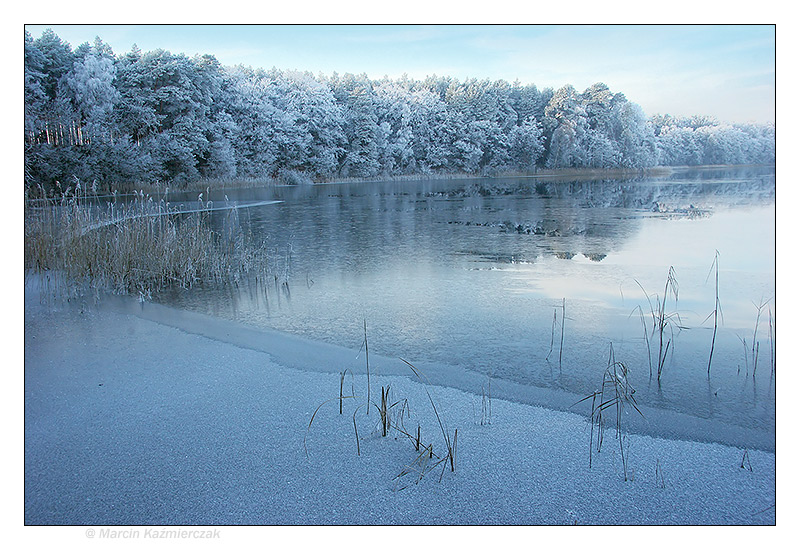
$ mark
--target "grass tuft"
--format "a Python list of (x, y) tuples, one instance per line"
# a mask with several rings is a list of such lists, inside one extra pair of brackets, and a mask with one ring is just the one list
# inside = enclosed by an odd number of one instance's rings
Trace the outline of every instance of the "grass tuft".
[[(451, 472), (455, 472), (456, 460), (457, 429), (456, 429), (452, 440), (440, 414), (432, 397), (426, 386), (425, 390), (440, 428), (447, 451), (447, 455), (441, 460), (449, 462)], [(402, 358), (400, 359), (409, 366), (417, 378), (427, 383), (427, 378), (415, 367), (409, 362)]]
[[(744, 361), (746, 370), (745, 376), (750, 375), (750, 368), (752, 365), (752, 376), (755, 377), (757, 369), (760, 349), (760, 342), (758, 338), (760, 319), (764, 309), (771, 301), (771, 299), (758, 303), (752, 302), (756, 310), (756, 318), (754, 327), (752, 340), (748, 343), (747, 339), (737, 334), (737, 338), (742, 342), (743, 347)], [(774, 319), (771, 308), (768, 308), (768, 338), (770, 349), (770, 357), (771, 375), (774, 374), (775, 365), (774, 330)]]
[(480, 425), (487, 425), (492, 423), (492, 408), (491, 385), (491, 378), (487, 378), (487, 386), (481, 386), (481, 414)]
[(655, 473), (655, 479), (657, 486), (663, 489), (665, 488), (665, 483), (664, 479), (663, 470), (660, 463), (660, 459), (657, 459)]
[(638, 309), (645, 334), (651, 378), (653, 374), (653, 360), (651, 348), (651, 339), (658, 338), (658, 353), (656, 359), (656, 379), (660, 383), (663, 372), (669, 353), (670, 347), (674, 348), (673, 342), (675, 328), (681, 329), (680, 315), (675, 311), (667, 312), (667, 300), (670, 294), (674, 297), (676, 309), (677, 306), (679, 287), (674, 267), (670, 266), (666, 280), (663, 295), (650, 295), (644, 288), (638, 280), (634, 280), (643, 293), (648, 303), (652, 325), (651, 330), (647, 330), (644, 311), (641, 306), (637, 306), (631, 314)]
[(752, 472), (753, 470), (752, 466), (750, 462), (749, 454), (747, 449), (745, 449), (743, 453), (742, 459), (740, 464), (740, 468), (742, 469), (746, 469)]
[[(354, 411), (352, 419), (356, 442), (357, 455), (361, 456), (361, 449), (357, 416), (360, 409), (375, 407), (378, 412), (377, 430), (381, 437), (386, 437), (393, 433), (406, 438), (413, 444), (416, 454), (414, 460), (408, 465), (402, 468), (401, 472), (394, 478), (396, 489), (403, 489), (408, 486), (406, 482), (412, 478), (408, 476), (413, 472), (417, 484), (429, 471), (443, 464), (440, 481), (449, 465), (450, 472), (455, 472), (457, 461), (457, 450), (458, 432), (456, 428), (451, 438), (437, 406), (427, 387), (423, 386), (442, 434), (446, 454), (438, 455), (434, 452), (432, 443), (424, 443), (421, 436), (421, 426), (417, 425), (415, 435), (405, 429), (405, 418), (410, 418), (411, 414), (408, 399), (393, 399), (391, 386), (381, 386), (380, 402), (368, 401), (357, 406)], [(308, 424), (303, 442), (306, 456), (309, 456), (307, 440), (312, 425), (322, 407), (329, 402), (338, 401), (340, 414), (343, 414), (343, 403), (345, 399), (360, 399), (354, 392), (350, 395), (344, 395), (344, 382), (347, 370), (339, 373), (339, 397), (326, 400), (315, 409)], [(417, 378), (426, 383), (428, 382), (422, 372), (409, 362), (403, 359)], [(364, 322), (365, 334), (362, 348), (367, 349), (366, 324)], [(487, 404), (489, 416), (491, 406)]]
[(626, 407), (630, 406), (643, 416), (637, 405), (634, 395), (635, 391), (628, 381), (628, 368), (623, 362), (615, 360), (612, 343), (609, 352), (608, 365), (604, 373), (600, 388), (577, 402), (576, 404), (591, 399), (590, 423), (591, 427), (589, 442), (589, 465), (591, 469), (592, 462), (593, 446), (595, 435), (595, 426), (597, 431), (597, 439), (596, 452), (600, 452), (604, 438), (605, 424), (605, 414), (608, 409), (615, 412), (615, 436), (619, 443), (620, 453), (625, 481), (633, 479), (628, 470), (628, 452), (625, 445), (626, 439), (623, 432), (623, 421)]
[[(678, 314), (666, 314), (666, 303), (668, 294), (673, 294), (677, 304), (678, 296), (678, 283), (675, 275), (674, 268), (670, 266), (661, 303), (658, 309), (659, 354), (657, 370), (657, 381), (661, 380), (663, 369), (669, 347), (674, 337), (672, 330), (672, 315)], [(670, 337), (664, 345), (664, 335), (666, 327), (670, 327)]]

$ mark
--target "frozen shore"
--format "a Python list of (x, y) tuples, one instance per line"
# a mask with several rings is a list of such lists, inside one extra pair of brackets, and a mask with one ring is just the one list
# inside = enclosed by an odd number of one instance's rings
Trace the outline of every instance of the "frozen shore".
[[(607, 430), (601, 454), (595, 453), (589, 469), (589, 422), (579, 414), (493, 398), (491, 424), (482, 423), (482, 396), (461, 389), (423, 384), (406, 376), (400, 361), (370, 356), (372, 400), (380, 400), (380, 387), (390, 385), (393, 399), (408, 404), (407, 430), (422, 425), (422, 439), (440, 452), (444, 445), (428, 396), (432, 397), (450, 434), (458, 428), (456, 472), (439, 467), (418, 481), (399, 484), (394, 478), (418, 456), (413, 444), (406, 437), (380, 437), (377, 408), (365, 416), (366, 382), (363, 356), (352, 350), (273, 333), (254, 334), (251, 329), (212, 319), (187, 318), (168, 324), (115, 307), (77, 303), (43, 306), (35, 290), (25, 289), (25, 523), (29, 525), (337, 525), (495, 525), (609, 524), (772, 525), (776, 516), (775, 451), (657, 437), (636, 430), (625, 437), (629, 480), (625, 481), (613, 426)], [(346, 369), (345, 394), (355, 393), (338, 412), (339, 374)], [(360, 456), (357, 451), (353, 425), (354, 411), (358, 419)]]

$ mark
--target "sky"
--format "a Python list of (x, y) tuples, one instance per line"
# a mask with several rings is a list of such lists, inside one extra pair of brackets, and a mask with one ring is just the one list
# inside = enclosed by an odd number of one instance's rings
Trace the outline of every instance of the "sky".
[(407, 76), (420, 79), (430, 75), (513, 81), (556, 89), (571, 83), (579, 92), (600, 81), (642, 107), (647, 115), (670, 114), (675, 116), (708, 115), (724, 122), (775, 122), (776, 26), (768, 25), (653, 25), (614, 24), (586, 25), (467, 25), (463, 24), (373, 25), (362, 24), (196, 25), (24, 25), (35, 38), (48, 26), (74, 47), (99, 37), (119, 54), (129, 51), (134, 43), (144, 52), (160, 48), (187, 55), (212, 54), (225, 66), (241, 64), (255, 67), (306, 70), (316, 74), (366, 73), (371, 78)]

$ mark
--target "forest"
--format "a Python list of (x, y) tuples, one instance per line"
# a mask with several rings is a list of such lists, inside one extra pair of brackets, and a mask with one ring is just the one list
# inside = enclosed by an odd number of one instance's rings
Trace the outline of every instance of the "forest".
[(286, 183), (308, 183), (335, 179), (457, 174), (493, 175), (533, 173), (540, 169), (579, 168), (639, 170), (659, 166), (775, 163), (775, 124), (728, 124), (706, 116), (678, 117), (662, 114), (647, 117), (640, 106), (600, 82), (579, 93), (571, 84), (555, 90), (526, 83), (430, 76), (421, 81), (407, 77), (374, 79), (352, 74), (315, 75), (304, 71), (222, 66), (213, 55), (184, 56), (160, 49), (143, 53), (135, 44), (129, 52), (117, 55), (99, 38), (73, 48), (49, 29), (36, 39), (26, 31), (24, 60), (25, 112), (24, 158), (26, 191), (53, 194), (82, 184), (105, 192), (136, 184), (168, 184), (179, 187), (197, 181), (277, 180)]

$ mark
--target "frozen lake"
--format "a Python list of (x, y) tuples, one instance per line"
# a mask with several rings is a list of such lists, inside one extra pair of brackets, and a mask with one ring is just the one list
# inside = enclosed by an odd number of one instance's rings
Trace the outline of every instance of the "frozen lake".
[[(669, 176), (620, 181), (581, 181), (541, 178), (357, 183), (226, 191), (227, 197), (212, 196), (215, 205), (250, 205), (267, 200), (280, 202), (208, 213), (210, 223), (228, 235), (246, 231), (266, 241), (272, 254), (268, 280), (242, 281), (236, 289), (209, 287), (170, 291), (153, 299), (165, 304), (359, 349), (366, 319), (371, 353), (434, 364), (453, 365), (491, 377), (500, 396), (504, 380), (527, 387), (554, 388), (583, 396), (599, 388), (613, 343), (614, 358), (627, 364), (639, 404), (775, 434), (775, 378), (770, 330), (775, 318), (775, 169), (686, 170)], [(660, 382), (656, 379), (659, 339), (653, 332), (652, 308), (662, 298), (670, 266), (678, 283), (678, 300), (670, 295), (665, 305), (671, 321), (662, 341), (670, 340)], [(719, 298), (721, 306), (710, 377), (707, 373), (714, 324), (715, 294), (713, 262), (719, 251)], [(650, 337), (649, 360), (645, 329)]]

